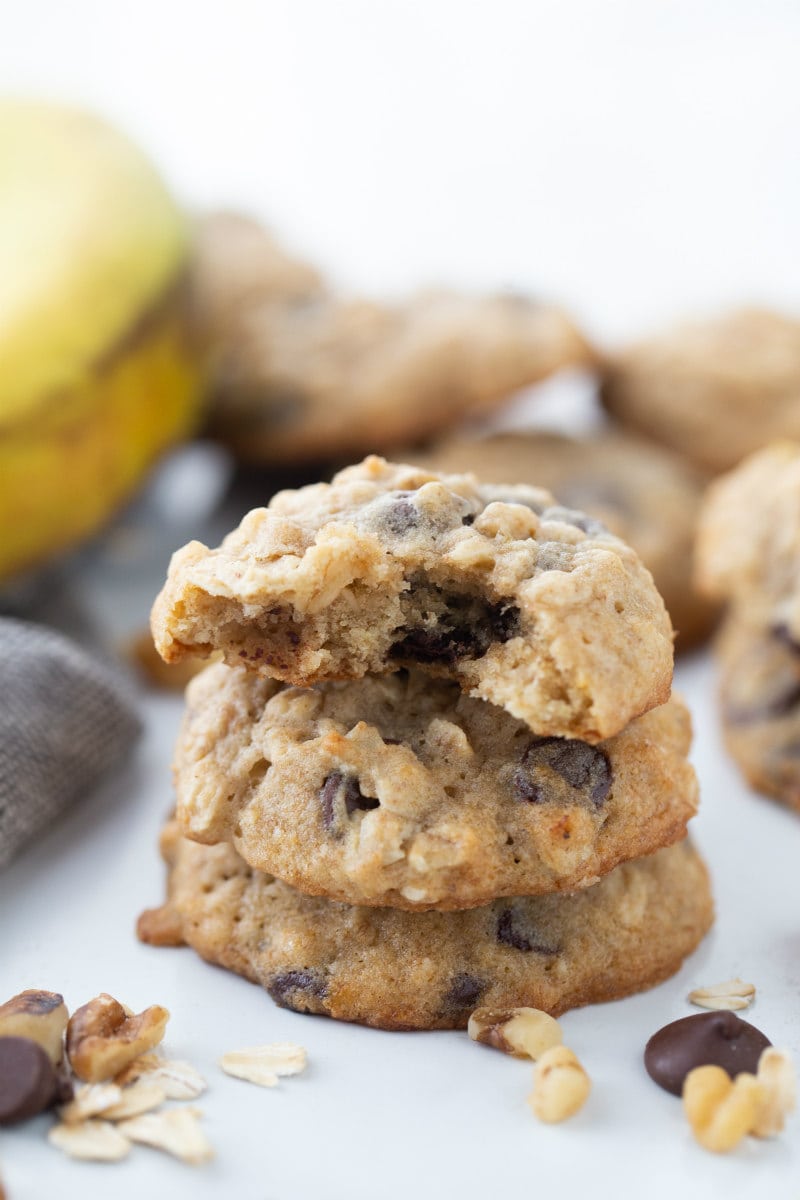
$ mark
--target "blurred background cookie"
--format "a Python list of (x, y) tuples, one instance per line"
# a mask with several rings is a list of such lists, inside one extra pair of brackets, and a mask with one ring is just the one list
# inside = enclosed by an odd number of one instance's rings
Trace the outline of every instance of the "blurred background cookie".
[(800, 645), (790, 640), (782, 628), (772, 629), (750, 622), (743, 613), (727, 619), (716, 645), (721, 667), (720, 699), (723, 729), (727, 748), (748, 782), (756, 789), (800, 812)]
[(201, 220), (196, 231), (195, 298), (202, 325), (215, 354), (216, 367), (208, 429), (244, 460), (267, 464), (355, 458), (432, 436), (467, 416), (488, 411), (516, 392), (565, 367), (592, 363), (593, 351), (567, 314), (556, 307), (514, 293), (470, 297), (446, 290), (422, 292), (394, 305), (344, 297), (329, 288), (313, 268), (284, 252), (268, 232), (245, 218), (224, 214)]
[(604, 522), (611, 531), (633, 546), (653, 575), (677, 632), (677, 648), (684, 651), (706, 637), (715, 619), (716, 605), (699, 594), (691, 582), (695, 530), (705, 479), (675, 454), (641, 438), (622, 432), (605, 431), (581, 439), (540, 431), (501, 434), (481, 440), (458, 439), (444, 442), (422, 455), (407, 452), (411, 460), (443, 472), (472, 471), (480, 477), (502, 483), (523, 483), (546, 487), (563, 504), (585, 511)]
[(711, 319), (683, 323), (632, 345), (606, 360), (602, 396), (606, 407), (615, 417), (683, 454), (713, 473), (731, 468), (746, 455), (778, 437), (800, 437), (800, 320), (767, 310), (742, 309)]

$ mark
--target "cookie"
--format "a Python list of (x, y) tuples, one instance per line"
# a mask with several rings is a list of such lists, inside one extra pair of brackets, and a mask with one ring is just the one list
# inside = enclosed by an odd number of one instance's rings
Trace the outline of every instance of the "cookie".
[(277, 494), (266, 509), (254, 509), (216, 551), (194, 541), (173, 556), (166, 585), (155, 603), (151, 621), (155, 644), (165, 661), (221, 650), (225, 661), (301, 686), (336, 678), (354, 678), (417, 666), (429, 674), (457, 681), (462, 690), (506, 709), (538, 733), (596, 742), (616, 734), (638, 715), (668, 700), (672, 673), (672, 631), (663, 602), (637, 554), (591, 517), (556, 505), (548, 492), (524, 487), (479, 485), (473, 476), (444, 476), (372, 457), (325, 483)]
[(666, 444), (713, 473), (727, 470), (756, 449), (779, 437), (800, 437), (800, 321), (766, 310), (746, 309), (708, 320), (687, 323), (635, 344), (606, 362), (601, 396), (608, 410), (619, 420)]
[(173, 822), (162, 843), (170, 868), (168, 904), (139, 918), (139, 937), (159, 945), (184, 941), (205, 958), (263, 985), (278, 1004), (305, 1013), (317, 1013), (387, 1029), (465, 1028), (470, 1012), (479, 1005), (500, 1009), (529, 1005), (557, 1015), (570, 1008), (602, 1000), (615, 999), (652, 986), (673, 974), (711, 926), (713, 909), (705, 866), (688, 841), (619, 867), (597, 885), (571, 895), (499, 900), (490, 905), (461, 912), (408, 913), (401, 910), (355, 907), (305, 895), (246, 866), (230, 845), (202, 846), (181, 839)]
[(716, 644), (722, 670), (720, 692), (723, 729), (727, 748), (747, 781), (758, 791), (775, 798), (800, 813), (800, 645), (787, 636), (785, 628), (767, 628), (752, 623), (742, 614), (728, 619)]
[(185, 834), (201, 842), (231, 841), (247, 863), (304, 891), (349, 903), (419, 909), (460, 909), (485, 904), (499, 896), (545, 893), (589, 886), (620, 863), (681, 839), (698, 803), (694, 771), (686, 760), (691, 735), (689, 714), (677, 698), (635, 720), (621, 734), (596, 746), (572, 739), (539, 737), (501, 708), (462, 695), (457, 685), (413, 671), (298, 689), (220, 664), (210, 667), (191, 684), (174, 766), (179, 818)]
[(791, 636), (800, 642), (800, 443), (781, 441), (760, 450), (710, 487), (699, 521), (697, 544), (697, 577), (699, 586), (711, 595), (745, 609), (748, 622), (769, 627), (785, 626)]
[(568, 365), (587, 365), (595, 355), (564, 311), (514, 294), (474, 297), (443, 291), (422, 293), (397, 306), (336, 295), (311, 266), (292, 258), (256, 223), (224, 213), (201, 222), (196, 245), (195, 295), (207, 336), (216, 349), (217, 365), (210, 414), (210, 432), (228, 444), (241, 459), (262, 464), (347, 459), (430, 436), (468, 415), (488, 410), (515, 392)]
[(706, 479), (677, 455), (649, 441), (619, 431), (603, 432), (589, 438), (578, 439), (547, 432), (506, 433), (481, 440), (450, 440), (411, 460), (439, 472), (473, 471), (479, 478), (502, 484), (535, 484), (549, 489), (561, 504), (589, 513), (634, 548), (655, 579), (677, 633), (677, 649), (685, 650), (701, 641), (712, 628), (717, 608), (692, 587), (692, 567), (695, 530)]

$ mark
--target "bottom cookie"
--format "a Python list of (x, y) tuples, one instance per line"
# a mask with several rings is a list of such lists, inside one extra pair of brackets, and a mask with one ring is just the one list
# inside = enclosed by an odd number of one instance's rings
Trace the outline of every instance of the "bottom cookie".
[(143, 941), (159, 945), (190, 945), (204, 958), (262, 984), (279, 1006), (391, 1030), (462, 1028), (477, 1005), (501, 1008), (529, 1005), (557, 1015), (576, 1006), (618, 998), (649, 987), (673, 974), (706, 933), (714, 917), (706, 866), (688, 841), (618, 867), (595, 886), (574, 894), (505, 899), (469, 911), (411, 913), (401, 910), (350, 906), (302, 894), (283, 883), (249, 868), (229, 845), (204, 846), (182, 839), (177, 822), (171, 822), (162, 835), (162, 851), (169, 865), (168, 902), (141, 915), (137, 931)]

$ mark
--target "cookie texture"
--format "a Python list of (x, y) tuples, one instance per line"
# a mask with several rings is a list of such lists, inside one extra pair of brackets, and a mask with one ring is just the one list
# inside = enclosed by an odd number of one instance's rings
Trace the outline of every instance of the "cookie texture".
[(728, 619), (717, 641), (717, 650), (721, 666), (720, 699), (726, 747), (747, 780), (756, 790), (772, 797), (800, 813), (800, 645), (788, 636), (785, 628), (766, 628), (749, 620), (745, 614), (735, 614)]
[(603, 431), (591, 437), (573, 438), (545, 431), (506, 433), (483, 439), (450, 439), (421, 456), (410, 453), (410, 460), (442, 473), (470, 471), (480, 478), (500, 484), (532, 484), (549, 489), (560, 503), (598, 518), (615, 534), (634, 548), (653, 575), (677, 633), (677, 650), (693, 647), (710, 632), (718, 607), (700, 594), (691, 581), (696, 527), (706, 479), (680, 456), (648, 440), (620, 431)]
[(464, 691), (504, 708), (542, 735), (576, 737), (593, 743), (614, 735), (638, 715), (668, 700), (672, 673), (672, 633), (669, 618), (651, 576), (633, 550), (585, 514), (556, 505), (548, 491), (524, 487), (480, 485), (473, 476), (445, 476), (372, 457), (325, 483), (277, 494), (266, 509), (254, 509), (216, 551), (194, 541), (173, 556), (166, 584), (154, 606), (151, 623), (156, 647), (167, 662), (220, 650), (226, 661), (301, 686), (336, 678), (354, 678), (417, 666), (428, 674), (455, 680)]
[(697, 780), (686, 758), (691, 737), (689, 713), (677, 698), (634, 721), (618, 736), (594, 746), (578, 740), (537, 736), (501, 708), (464, 696), (455, 684), (413, 671), (298, 689), (220, 664), (208, 668), (188, 689), (186, 715), (177, 748), (175, 770), (178, 815), (185, 834), (203, 843), (231, 842), (251, 867), (275, 875), (303, 891), (354, 904), (453, 909), (482, 905), (497, 897), (569, 890), (593, 884), (616, 865), (681, 839), (697, 805)]
[(800, 443), (780, 441), (757, 452), (711, 486), (700, 517), (697, 544), (697, 580), (707, 593), (746, 610), (749, 623), (785, 627), (800, 642)]
[(233, 214), (215, 214), (199, 223), (196, 242), (195, 294), (207, 337), (216, 350), (217, 367), (210, 422), (211, 433), (228, 443), (239, 457), (255, 462), (279, 463), (351, 458), (370, 451), (382, 451), (435, 433), (465, 416), (487, 410), (513, 393), (568, 365), (586, 365), (595, 358), (587, 342), (563, 310), (514, 294), (474, 297), (443, 291), (422, 293), (397, 306), (341, 297), (310, 265), (292, 257), (257, 223)]
[(249, 868), (229, 845), (203, 846), (181, 839), (176, 822), (170, 824), (161, 843), (169, 864), (169, 898), (164, 908), (141, 915), (138, 936), (157, 944), (175, 944), (179, 937), (205, 958), (263, 985), (279, 1006), (388, 1029), (465, 1028), (470, 1012), (480, 1004), (494, 1008), (532, 1006), (556, 1015), (579, 1005), (618, 998), (654, 985), (673, 974), (711, 926), (713, 910), (705, 864), (687, 842), (617, 868), (598, 885), (571, 895), (499, 900), (491, 905), (462, 912), (405, 913), (401, 910), (353, 907), (306, 895)]
[(683, 324), (629, 347), (605, 363), (602, 396), (607, 409), (620, 420), (664, 443), (713, 472), (728, 470), (748, 454), (779, 437), (800, 437), (800, 321), (774, 312), (757, 309), (743, 309), (713, 319)]

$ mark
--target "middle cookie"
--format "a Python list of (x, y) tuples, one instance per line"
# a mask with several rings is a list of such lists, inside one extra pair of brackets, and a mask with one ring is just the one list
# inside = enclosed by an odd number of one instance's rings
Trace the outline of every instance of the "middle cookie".
[(304, 892), (354, 904), (419, 909), (460, 909), (483, 905), (500, 896), (547, 893), (589, 886), (620, 863), (680, 840), (697, 806), (697, 782), (686, 757), (691, 739), (690, 718), (683, 704), (675, 698), (632, 722), (622, 733), (595, 746), (575, 739), (537, 736), (503, 709), (462, 694), (457, 684), (412, 672), (297, 688), (216, 663), (191, 682), (175, 763), (178, 816), (188, 837), (211, 844), (228, 840), (251, 867), (278, 877)]

